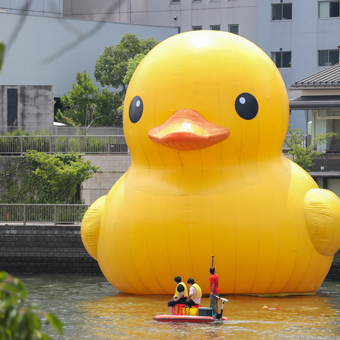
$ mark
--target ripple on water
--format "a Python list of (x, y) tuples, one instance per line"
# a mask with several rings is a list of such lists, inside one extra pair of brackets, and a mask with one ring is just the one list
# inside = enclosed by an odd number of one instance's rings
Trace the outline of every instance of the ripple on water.
[[(196, 324), (160, 323), (153, 321), (153, 315), (158, 314), (167, 314), (167, 302), (172, 296), (134, 296), (120, 293), (109, 284), (103, 277), (71, 276), (57, 275), (53, 276), (21, 276), (29, 291), (29, 302), (38, 303), (41, 308), (58, 315), (64, 324), (64, 336), (51, 335), (53, 339), (58, 340), (70, 339), (74, 340), (91, 339), (171, 339), (265, 339), (340, 339), (340, 286), (339, 282), (326, 281), (315, 296), (297, 296), (277, 298), (267, 298), (243, 296), (228, 296), (229, 303), (225, 304), (224, 314), (229, 318), (228, 322), (212, 324)], [(262, 306), (274, 307), (277, 303), (281, 310), (263, 310)], [(209, 306), (208, 298), (202, 298), (202, 306)]]

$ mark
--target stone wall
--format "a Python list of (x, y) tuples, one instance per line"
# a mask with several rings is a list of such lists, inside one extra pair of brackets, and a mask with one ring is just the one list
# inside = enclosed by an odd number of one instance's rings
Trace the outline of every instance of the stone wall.
[[(43, 274), (102, 275), (101, 271), (97, 262), (86, 251), (82, 243), (80, 233), (80, 226), (35, 226), (5, 225), (0, 227), (0, 270), (4, 270), (14, 275), (21, 274)], [(335, 256), (332, 266), (326, 279), (335, 280), (340, 280), (340, 250)]]
[(0, 227), (0, 270), (4, 270), (14, 275), (19, 274), (71, 274), (94, 275), (102, 275), (98, 264), (86, 251), (82, 243), (80, 233), (80, 226), (34, 226), (6, 225)]
[(339, 251), (335, 254), (332, 265), (326, 279), (333, 280), (340, 280), (340, 251)]
[[(30, 131), (32, 130), (36, 131), (45, 127), (51, 127), (54, 119), (54, 106), (53, 102), (54, 98), (54, 89), (52, 85), (0, 85), (0, 134), (4, 134), (11, 130), (13, 126)], [(8, 97), (8, 90), (16, 91), (17, 95), (16, 102), (16, 106)], [(8, 104), (11, 103), (16, 107), (15, 114), (9, 114), (9, 107), (13, 106)]]
[(128, 169), (130, 165), (131, 161), (130, 155), (94, 155), (86, 154), (83, 159), (89, 160), (95, 165), (100, 167), (99, 172), (95, 177), (91, 178), (82, 184), (81, 197), (84, 201), (85, 204), (92, 204), (95, 200), (104, 195), (107, 195), (111, 188), (118, 180)]

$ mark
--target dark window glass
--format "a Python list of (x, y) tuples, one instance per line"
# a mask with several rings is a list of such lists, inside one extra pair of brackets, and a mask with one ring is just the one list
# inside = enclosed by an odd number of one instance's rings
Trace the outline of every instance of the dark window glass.
[(192, 30), (193, 28), (193, 31), (199, 30), (202, 30), (202, 26), (193, 26)]
[(291, 52), (282, 52), (282, 66), (283, 68), (287, 68), (291, 67)]
[(212, 30), (220, 31), (220, 25), (212, 25), (211, 27), (211, 31)]
[(330, 66), (339, 63), (339, 50), (326, 50), (322, 51), (319, 51), (319, 66)]
[(282, 20), (282, 5), (280, 4), (273, 4), (272, 7), (272, 20)]
[(239, 30), (239, 26), (237, 25), (229, 25), (229, 32), (235, 34), (239, 35), (238, 34)]
[(180, 2), (180, 0), (173, 0), (170, 2)]
[(281, 54), (282, 53), (278, 52), (276, 53), (275, 54), (275, 59), (276, 57), (275, 63), (278, 68), (281, 68), (282, 60), (281, 62), (282, 57), (281, 59)]
[(330, 2), (330, 17), (339, 17), (339, 1), (335, 2)]
[(329, 53), (329, 65), (333, 65), (339, 63), (339, 51), (337, 50), (330, 50)]
[(291, 52), (272, 52), (271, 56), (273, 61), (277, 67), (278, 68), (290, 68), (291, 66)]
[(328, 51), (319, 51), (319, 66), (328, 66)]
[(285, 20), (293, 19), (292, 18), (292, 4), (283, 4), (283, 15), (282, 19)]

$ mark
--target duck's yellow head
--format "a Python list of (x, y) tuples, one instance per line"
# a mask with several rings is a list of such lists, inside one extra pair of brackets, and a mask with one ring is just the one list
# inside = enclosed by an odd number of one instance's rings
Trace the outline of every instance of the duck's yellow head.
[(124, 117), (124, 129), (127, 142), (132, 158), (132, 162), (137, 161), (140, 166), (164, 166), (175, 167), (193, 154), (201, 152), (203, 156), (209, 154), (210, 165), (221, 164), (221, 158), (225, 164), (236, 164), (242, 159), (256, 160), (273, 158), (280, 154), (287, 129), (289, 114), (289, 109), (286, 88), (279, 72), (269, 57), (254, 44), (245, 39), (230, 33), (214, 31), (197, 31), (177, 35), (166, 40), (154, 48), (143, 60), (135, 72), (130, 82), (125, 100)]

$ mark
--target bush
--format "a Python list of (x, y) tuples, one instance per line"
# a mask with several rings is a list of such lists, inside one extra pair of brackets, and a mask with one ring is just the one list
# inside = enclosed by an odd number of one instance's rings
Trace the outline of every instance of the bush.
[(22, 281), (12, 276), (5, 272), (0, 272), (0, 340), (8, 340), (12, 339), (19, 340), (52, 340), (49, 336), (42, 332), (42, 319), (45, 319), (44, 323), (51, 325), (56, 333), (58, 332), (62, 334), (62, 330), (63, 326), (61, 321), (52, 313), (47, 313), (39, 309), (38, 305), (34, 304), (25, 307), (25, 303), (27, 296), (27, 290)]

